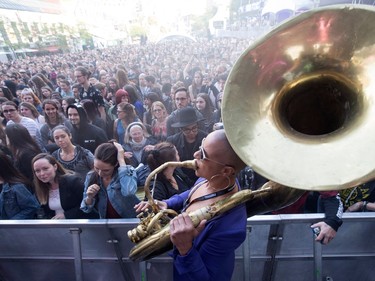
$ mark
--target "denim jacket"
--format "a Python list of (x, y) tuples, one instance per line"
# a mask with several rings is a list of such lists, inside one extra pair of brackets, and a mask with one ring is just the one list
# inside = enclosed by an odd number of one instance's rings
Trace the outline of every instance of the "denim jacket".
[(135, 194), (137, 190), (137, 176), (134, 168), (130, 165), (120, 166), (106, 189), (103, 185), (101, 178), (99, 178), (99, 182), (97, 184), (101, 187), (90, 206), (86, 204), (86, 200), (87, 196), (86, 193), (93, 171), (89, 172), (86, 178), (84, 186), (85, 186), (81, 208), (83, 212), (89, 213), (93, 211), (99, 213), (100, 218), (102, 219), (106, 218), (107, 206), (107, 197), (116, 211), (121, 217), (126, 218), (135, 217), (134, 206), (137, 202)]
[(27, 219), (31, 219), (35, 218), (37, 210), (40, 206), (36, 198), (27, 188), (24, 184), (20, 183), (8, 184), (10, 183), (3, 183), (3, 189), (0, 195), (0, 219), (9, 219), (16, 220)]

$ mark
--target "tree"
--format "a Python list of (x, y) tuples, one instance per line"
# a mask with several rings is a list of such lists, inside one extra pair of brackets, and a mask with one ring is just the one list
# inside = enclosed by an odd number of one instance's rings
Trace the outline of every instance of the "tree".
[(59, 34), (56, 36), (58, 40), (58, 44), (61, 49), (66, 49), (68, 48), (67, 39), (66, 41), (66, 36), (63, 34)]
[(209, 20), (215, 15), (217, 11), (217, 7), (212, 6), (211, 8), (206, 11), (203, 15), (199, 16), (192, 16), (191, 19), (191, 27), (192, 33), (196, 35), (197, 36), (206, 36), (206, 31), (208, 30), (209, 26)]
[(12, 21), (11, 24), (12, 27), (14, 31), (17, 41), (19, 46), (22, 46), (23, 43), (20, 31), (19, 30), (16, 22)]
[(145, 28), (140, 25), (133, 25), (130, 27), (129, 34), (131, 37), (133, 39), (147, 34)]
[(78, 32), (81, 39), (85, 42), (84, 44), (85, 46), (90, 48), (94, 48), (94, 45), (92, 36), (87, 29), (84, 23), (79, 23), (78, 25), (79, 27)]
[(10, 46), (12, 45), (7, 32), (5, 28), (4, 21), (2, 20), (0, 20), (0, 33), (6, 45)]

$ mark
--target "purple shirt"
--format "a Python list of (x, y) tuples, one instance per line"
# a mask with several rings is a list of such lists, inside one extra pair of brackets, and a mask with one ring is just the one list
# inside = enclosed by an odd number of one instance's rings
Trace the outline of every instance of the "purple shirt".
[[(246, 237), (246, 228), (247, 218), (245, 206), (242, 204), (221, 215), (214, 218), (206, 223), (205, 227), (201, 233), (197, 236), (193, 242), (193, 246), (185, 256), (180, 256), (176, 248), (172, 253), (174, 260), (174, 280), (178, 281), (193, 280), (205, 281), (211, 280), (230, 281), (233, 273), (235, 260), (235, 250), (242, 244)], [(183, 203), (188, 196), (190, 191), (176, 195), (165, 201), (170, 209), (178, 210), (182, 209)]]

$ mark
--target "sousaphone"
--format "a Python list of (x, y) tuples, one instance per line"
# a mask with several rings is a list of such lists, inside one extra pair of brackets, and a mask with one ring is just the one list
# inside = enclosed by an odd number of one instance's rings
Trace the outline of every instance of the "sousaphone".
[[(209, 219), (247, 201), (251, 208), (248, 216), (271, 211), (292, 203), (306, 190), (331, 190), (348, 188), (374, 179), (375, 139), (375, 28), (375, 10), (372, 6), (352, 5), (347, 6), (332, 6), (303, 13), (281, 25), (248, 48), (233, 66), (225, 86), (222, 113), (225, 130), (232, 147), (245, 163), (271, 181), (257, 191), (245, 190), (189, 214), (196, 226), (203, 219)], [(195, 168), (194, 160), (176, 163), (167, 163), (149, 175), (146, 181), (146, 196), (150, 201), (152, 209), (136, 228), (128, 232), (129, 239), (138, 244), (131, 250), (129, 257), (134, 260), (147, 259), (170, 248), (168, 215), (173, 212), (168, 211), (160, 212), (148, 189), (151, 177), (169, 165)]]

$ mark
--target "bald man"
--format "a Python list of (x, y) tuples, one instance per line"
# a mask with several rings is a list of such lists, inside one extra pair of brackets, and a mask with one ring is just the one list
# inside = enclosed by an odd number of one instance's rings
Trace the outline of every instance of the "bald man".
[[(204, 220), (195, 228), (188, 214), (193, 211), (227, 197), (239, 191), (239, 187), (236, 181), (236, 175), (245, 165), (232, 149), (223, 130), (219, 130), (211, 133), (203, 140), (200, 148), (194, 155), (197, 166), (196, 174), (199, 178), (195, 186), (189, 191), (176, 195), (165, 201), (157, 201), (158, 206), (162, 209), (173, 209), (183, 212), (170, 222), (170, 237), (174, 247), (173, 253), (174, 263), (174, 280), (182, 281), (187, 280), (230, 280), (234, 269), (235, 251), (246, 238), (246, 209), (242, 204), (208, 221)], [(145, 207), (145, 202), (136, 206), (138, 212)]]

